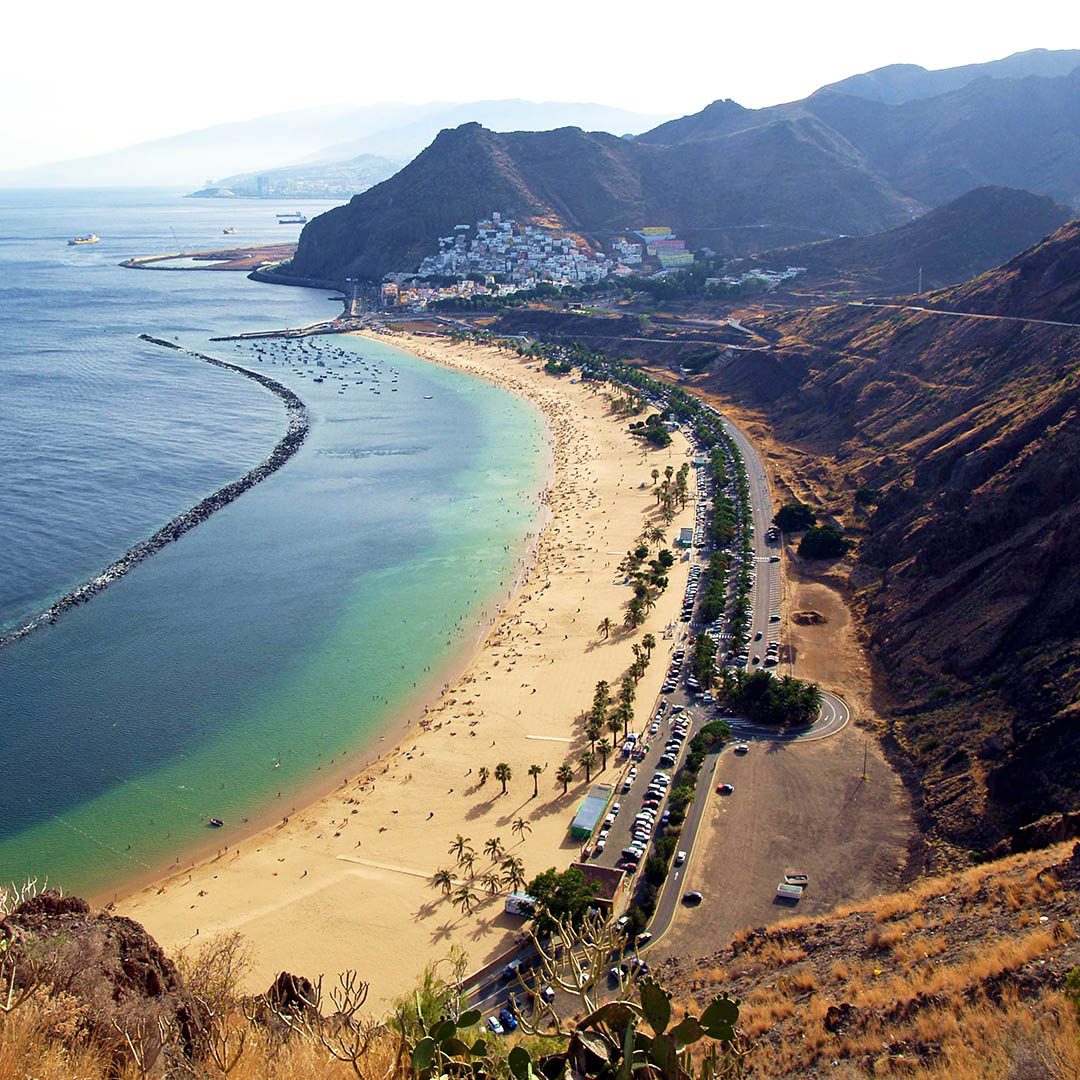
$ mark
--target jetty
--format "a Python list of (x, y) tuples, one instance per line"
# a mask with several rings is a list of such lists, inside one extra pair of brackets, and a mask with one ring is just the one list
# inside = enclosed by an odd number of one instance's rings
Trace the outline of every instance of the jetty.
[(306, 405), (292, 390), (264, 374), (187, 349), (177, 344), (141, 333), (140, 340), (185, 354), (217, 367), (233, 371), (257, 382), (282, 400), (287, 414), (286, 432), (263, 461), (236, 480), (218, 490), (171, 520), (149, 537), (136, 544), (97, 575), (75, 588), (41, 612), (25, 620), (14, 630), (0, 637), (0, 647), (6, 646), (46, 625), (54, 624), (63, 613), (88, 601), (124, 576), (140, 563), (183, 535), (281, 468), (299, 449), (309, 434), (310, 424)]

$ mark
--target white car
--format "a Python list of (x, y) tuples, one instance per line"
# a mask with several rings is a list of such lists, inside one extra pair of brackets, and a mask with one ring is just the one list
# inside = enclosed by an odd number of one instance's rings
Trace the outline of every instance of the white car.
[(493, 1015), (488, 1018), (487, 1025), (493, 1034), (500, 1035), (504, 1034), (504, 1029), (497, 1016)]
[(676, 853), (674, 864), (676, 866), (682, 866), (686, 860), (687, 854), (686, 850), (681, 850)]

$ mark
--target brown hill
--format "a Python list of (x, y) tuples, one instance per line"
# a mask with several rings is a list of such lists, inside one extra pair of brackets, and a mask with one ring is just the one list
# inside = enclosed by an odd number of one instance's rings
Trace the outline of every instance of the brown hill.
[(942, 290), (926, 298), (929, 305), (949, 310), (978, 312), (1080, 323), (1080, 220), (1076, 220), (1032, 249), (1012, 259), (999, 269), (951, 289)]
[[(867, 236), (848, 236), (795, 247), (766, 251), (734, 266), (735, 271), (753, 267), (804, 266), (809, 271), (791, 282), (796, 290), (812, 288), (856, 295), (916, 292), (921, 271), (923, 290), (932, 290), (957, 282), (965, 282), (1031, 246), (1070, 220), (1074, 213), (1050, 198), (1011, 188), (985, 187), (975, 189), (903, 226)], [(941, 299), (944, 306), (956, 306), (947, 298)]]
[(677, 1019), (687, 1010), (695, 1014), (721, 990), (740, 1000), (740, 1025), (751, 1043), (745, 1073), (762, 1079), (897, 1076), (968, 1080), (989, 1077), (1040, 1080), (1076, 1075), (1080, 1066), (1075, 1007), (1063, 992), (1068, 974), (1080, 961), (1080, 846), (1063, 845), (943, 877), (923, 880), (906, 892), (883, 896), (815, 919), (795, 918), (771, 927), (742, 931), (731, 943), (708, 953), (669, 960), (658, 969), (658, 979), (675, 990)]
[[(757, 404), (781, 441), (803, 451), (821, 475), (802, 490), (860, 539), (849, 580), (877, 669), (894, 752), (915, 790), (923, 824), (949, 843), (979, 850), (1047, 811), (1080, 806), (1080, 501), (1080, 329), (1019, 321), (957, 317), (914, 309), (846, 305), (771, 317), (760, 325), (776, 339), (771, 352), (743, 354), (729, 362), (717, 384), (722, 392)], [(971, 287), (970, 293), (1011, 312), (1029, 301), (1044, 318), (1069, 314), (1078, 283), (1059, 280), (1059, 271), (1076, 257), (1080, 231), (1074, 223)], [(878, 501), (868, 514), (852, 497), (859, 486), (878, 490)]]
[(288, 273), (330, 281), (352, 276), (377, 279), (390, 270), (412, 270), (436, 248), (436, 238), (499, 211), (515, 218), (590, 236), (598, 241), (656, 221), (682, 230), (779, 225), (799, 235), (831, 235), (841, 231), (870, 232), (909, 218), (909, 203), (863, 169), (858, 155), (815, 117), (802, 118), (736, 134), (722, 144), (714, 141), (676, 148), (655, 147), (601, 133), (565, 128), (550, 132), (495, 133), (472, 123), (444, 132), (399, 174), (312, 221), (303, 231)]

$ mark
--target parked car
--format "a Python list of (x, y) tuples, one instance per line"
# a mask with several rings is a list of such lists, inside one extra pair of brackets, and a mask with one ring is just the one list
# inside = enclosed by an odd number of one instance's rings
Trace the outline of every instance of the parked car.
[(685, 862), (688, 853), (684, 850), (679, 850), (676, 854), (674, 862), (674, 866), (682, 866)]
[(738, 744), (734, 747), (734, 752), (737, 754), (745, 754), (749, 752), (750, 747), (748, 743), (743, 742)]
[(683, 895), (683, 903), (689, 906), (695, 906), (701, 903), (703, 899), (703, 894), (698, 891), (689, 891)]
[(498, 1015), (499, 1021), (506, 1032), (511, 1032), (515, 1030), (518, 1025), (517, 1021), (509, 1009), (503, 1008)]
[(493, 1015), (487, 1019), (487, 1025), (493, 1034), (500, 1035), (504, 1034), (504, 1029), (497, 1016)]
[(734, 791), (734, 786), (729, 783), (722, 783), (716, 789), (716, 793), (724, 795), (731, 795)]

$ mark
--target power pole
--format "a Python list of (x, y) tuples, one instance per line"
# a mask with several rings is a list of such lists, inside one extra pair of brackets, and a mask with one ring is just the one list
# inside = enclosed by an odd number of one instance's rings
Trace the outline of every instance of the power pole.
[(923, 271), (920, 265), (918, 275), (918, 293), (921, 294), (922, 292), (922, 281)]
[(866, 778), (867, 760), (868, 744), (865, 740), (864, 743), (864, 758), (862, 774), (862, 780), (865, 782)]

